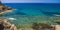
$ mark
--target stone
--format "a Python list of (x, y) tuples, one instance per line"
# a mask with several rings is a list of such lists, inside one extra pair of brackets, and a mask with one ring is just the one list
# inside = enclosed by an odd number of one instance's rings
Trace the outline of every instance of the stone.
[(15, 9), (4, 5), (3, 4), (0, 0), (0, 14), (2, 14), (6, 12), (11, 12), (9, 11), (13, 10)]
[(9, 30), (7, 29), (12, 30), (17, 30), (17, 27), (13, 24), (12, 24), (8, 21), (5, 19), (0, 19), (0, 29), (5, 30)]

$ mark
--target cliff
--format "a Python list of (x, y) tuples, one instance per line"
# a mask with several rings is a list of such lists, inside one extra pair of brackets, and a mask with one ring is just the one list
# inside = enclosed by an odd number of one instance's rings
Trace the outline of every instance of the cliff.
[(6, 12), (11, 12), (9, 11), (13, 10), (13, 8), (6, 6), (2, 3), (1, 2), (0, 0), (0, 14), (2, 14)]

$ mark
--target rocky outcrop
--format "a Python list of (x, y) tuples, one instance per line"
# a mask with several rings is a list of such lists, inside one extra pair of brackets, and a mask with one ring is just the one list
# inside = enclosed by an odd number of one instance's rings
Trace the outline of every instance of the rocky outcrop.
[(5, 19), (0, 19), (0, 30), (17, 30), (17, 27), (13, 24), (12, 24)]
[(6, 6), (1, 3), (1, 0), (0, 3), (0, 14), (2, 14), (4, 12), (13, 10), (13, 8)]
[[(12, 24), (5, 19), (1, 18), (0, 19), (0, 30), (17, 30), (17, 27), (13, 24)], [(13, 10), (13, 8), (6, 6), (1, 3), (1, 0), (0, 3), (0, 14)]]

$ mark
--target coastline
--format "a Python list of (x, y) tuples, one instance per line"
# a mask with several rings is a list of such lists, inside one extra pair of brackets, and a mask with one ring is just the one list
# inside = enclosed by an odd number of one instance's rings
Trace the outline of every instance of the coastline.
[(6, 10), (6, 11), (0, 13), (1, 14), (8, 12), (11, 12), (12, 10), (16, 10), (14, 9), (10, 10)]

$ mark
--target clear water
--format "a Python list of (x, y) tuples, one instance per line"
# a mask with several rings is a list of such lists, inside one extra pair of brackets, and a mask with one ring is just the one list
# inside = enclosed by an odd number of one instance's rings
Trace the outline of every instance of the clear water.
[[(49, 17), (54, 15), (52, 14), (56, 14), (60, 15), (60, 4), (58, 3), (7, 3), (4, 5), (9, 6), (16, 9), (17, 10), (12, 10), (14, 11), (6, 13), (3, 15), (7, 18), (6, 19), (12, 20), (10, 21), (16, 24), (20, 24), (18, 25), (25, 26), (22, 24), (24, 24), (28, 26), (30, 25), (34, 22), (39, 22), (37, 23), (42, 22), (47, 22), (44, 20), (52, 20), (48, 18), (51, 18)], [(27, 25), (28, 23), (29, 25)], [(47, 16), (47, 17), (46, 18), (46, 16)], [(42, 21), (43, 20), (45, 21)]]
[(44, 4), (46, 3), (6, 3), (5, 5), (9, 6), (16, 9), (17, 10), (15, 10), (8, 14), (9, 15), (16, 15), (14, 14), (19, 15), (40, 15), (49, 14), (50, 16), (51, 13), (50, 14), (48, 13), (43, 13), (45, 12), (54, 12), (52, 13), (57, 12), (60, 13), (60, 4), (48, 3)]

